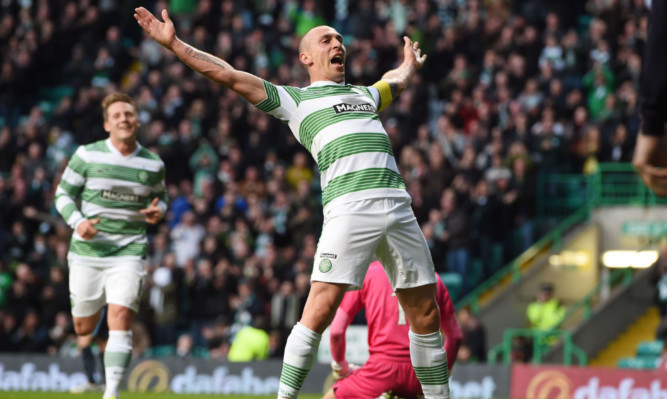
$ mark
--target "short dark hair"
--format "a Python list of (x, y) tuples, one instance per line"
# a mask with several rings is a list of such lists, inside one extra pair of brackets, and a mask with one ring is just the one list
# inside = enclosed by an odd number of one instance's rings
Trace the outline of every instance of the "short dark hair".
[(552, 283), (548, 283), (542, 283), (539, 287), (539, 291), (544, 292), (553, 293), (554, 291), (554, 286)]
[(118, 102), (124, 102), (129, 104), (133, 106), (136, 111), (136, 106), (133, 100), (128, 94), (120, 92), (115, 92), (108, 94), (102, 101), (103, 115), (105, 122), (108, 117), (108, 109), (111, 104)]

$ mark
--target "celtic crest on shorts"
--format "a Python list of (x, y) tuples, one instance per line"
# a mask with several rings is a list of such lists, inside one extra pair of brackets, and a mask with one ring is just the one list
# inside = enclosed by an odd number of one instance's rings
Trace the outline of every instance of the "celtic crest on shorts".
[(319, 265), (319, 269), (322, 273), (326, 273), (330, 271), (332, 267), (332, 262), (328, 259), (322, 259)]

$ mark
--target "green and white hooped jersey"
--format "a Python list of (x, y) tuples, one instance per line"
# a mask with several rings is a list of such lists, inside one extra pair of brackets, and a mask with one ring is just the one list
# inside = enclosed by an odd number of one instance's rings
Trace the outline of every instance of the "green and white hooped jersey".
[[(165, 188), (165, 164), (158, 156), (138, 144), (136, 151), (124, 157), (107, 139), (79, 147), (69, 162), (56, 191), (55, 203), (57, 210), (73, 230), (68, 259), (95, 266), (110, 266), (122, 259), (136, 260), (145, 258), (147, 251), (146, 224), (144, 216), (139, 211), (148, 207), (153, 198), (158, 197), (161, 210), (165, 213), (167, 206), (167, 196)], [(99, 231), (91, 240), (83, 240), (76, 231), (77, 225), (84, 220), (100, 217), (100, 221), (95, 227)], [(75, 198), (81, 196), (81, 210), (76, 206)]]
[(305, 88), (280, 86), (264, 81), (267, 98), (254, 106), (287, 123), (298, 141), (310, 152), (317, 163), (321, 174), (322, 200), (325, 209), (336, 204), (374, 198), (410, 198), (396, 164), (388, 136), (381, 123), (378, 112), (390, 100), (374, 86), (368, 87), (338, 84), (334, 82), (317, 82)]

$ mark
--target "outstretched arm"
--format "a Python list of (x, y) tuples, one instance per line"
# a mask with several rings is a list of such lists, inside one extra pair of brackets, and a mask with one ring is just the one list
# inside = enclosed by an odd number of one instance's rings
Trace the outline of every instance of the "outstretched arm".
[(416, 73), (423, 65), (428, 55), (422, 54), (418, 42), (413, 42), (406, 36), (404, 36), (404, 59), (401, 65), (397, 68), (389, 71), (384, 74), (380, 81), (373, 85), (380, 91), (382, 99), (381, 110), (386, 107), (389, 103), (408, 87), (412, 79)]
[(162, 13), (163, 23), (143, 7), (135, 8), (134, 17), (145, 32), (164, 47), (171, 51), (186, 64), (194, 70), (212, 80), (231, 89), (253, 104), (257, 104), (266, 98), (266, 94), (262, 80), (256, 76), (246, 72), (234, 69), (230, 64), (219, 58), (195, 48), (182, 41), (176, 36), (174, 25), (165, 9)]

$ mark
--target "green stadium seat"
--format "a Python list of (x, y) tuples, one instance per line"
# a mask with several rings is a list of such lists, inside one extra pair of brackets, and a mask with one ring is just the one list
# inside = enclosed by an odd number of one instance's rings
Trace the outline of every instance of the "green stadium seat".
[(468, 273), (468, 283), (469, 287), (475, 287), (480, 284), (483, 280), (484, 276), (484, 265), (482, 260), (479, 259), (475, 259), (470, 263)]
[(144, 356), (151, 358), (159, 358), (164, 357), (171, 356), (175, 354), (175, 347), (172, 345), (163, 345), (161, 346), (155, 346), (147, 349)]
[(492, 255), (491, 264), (489, 269), (494, 273), (498, 270), (503, 266), (504, 252), (504, 246), (501, 244), (494, 244), (492, 247)]
[(459, 297), (461, 293), (462, 287), (462, 278), (460, 274), (456, 273), (440, 273), (440, 276), (443, 282), (446, 286), (453, 302), (460, 298)]
[(70, 86), (56, 86), (54, 87), (47, 87), (40, 89), (39, 95), (41, 99), (38, 104), (40, 108), (46, 117), (49, 118), (51, 117), (54, 110), (59, 104), (63, 97), (72, 97), (74, 94), (74, 88)]
[(662, 354), (664, 347), (663, 341), (657, 340), (653, 341), (643, 341), (638, 345), (637, 350), (637, 357), (658, 357)]
[(56, 86), (52, 87), (46, 87), (41, 89), (39, 94), (43, 100), (57, 104), (63, 97), (68, 96), (70, 97), (74, 95), (74, 88), (70, 86)]
[(628, 369), (649, 370), (657, 369), (657, 365), (661, 357), (628, 357), (624, 358), (621, 358), (616, 365), (620, 368)]
[(192, 351), (191, 355), (194, 357), (206, 359), (210, 357), (210, 353), (208, 349), (206, 348), (197, 346), (192, 349)]
[(43, 114), (47, 117), (51, 117), (55, 106), (55, 104), (51, 102), (45, 101), (39, 101), (38, 105)]

